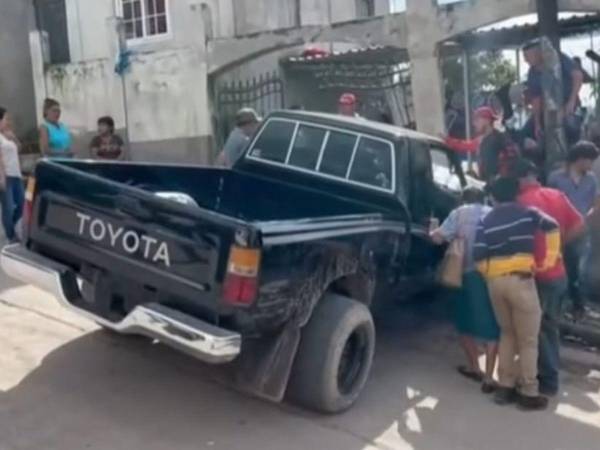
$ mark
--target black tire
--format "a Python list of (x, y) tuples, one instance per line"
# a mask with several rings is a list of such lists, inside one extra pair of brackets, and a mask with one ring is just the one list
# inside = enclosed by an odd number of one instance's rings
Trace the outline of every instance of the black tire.
[(367, 307), (352, 299), (334, 294), (327, 294), (316, 307), (309, 322), (302, 331), (302, 335), (287, 390), (288, 398), (294, 402), (309, 409), (331, 414), (341, 412), (350, 408), (361, 394), (370, 373), (375, 349), (375, 330), (371, 313)]

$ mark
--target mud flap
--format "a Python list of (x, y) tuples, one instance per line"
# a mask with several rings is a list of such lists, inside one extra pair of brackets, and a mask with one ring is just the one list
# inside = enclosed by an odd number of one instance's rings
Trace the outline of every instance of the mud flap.
[(283, 400), (301, 336), (301, 331), (297, 326), (290, 324), (279, 333), (259, 339), (251, 339), (244, 341), (241, 354), (236, 363), (235, 383), (237, 388), (243, 391), (270, 401), (279, 402)]

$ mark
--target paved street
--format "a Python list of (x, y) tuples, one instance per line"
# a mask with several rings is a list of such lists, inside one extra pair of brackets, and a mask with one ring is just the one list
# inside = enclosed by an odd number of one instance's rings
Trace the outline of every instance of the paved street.
[[(142, 339), (116, 337), (98, 330), (94, 325), (62, 310), (52, 298), (34, 288), (12, 284), (2, 275), (0, 301), (0, 450), (186, 450), (190, 449), (257, 450), (469, 449), (478, 450), (544, 449), (588, 450), (600, 446), (600, 371), (571, 364), (565, 375), (565, 390), (549, 411), (542, 413), (524, 413), (510, 407), (500, 408), (478, 392), (477, 387), (455, 374), (453, 367), (459, 359), (447, 327), (409, 311), (393, 312), (380, 331), (376, 364), (368, 388), (355, 408), (346, 414), (332, 417), (317, 416), (287, 405), (274, 405), (250, 398), (222, 386), (207, 375), (207, 368), (191, 359)], [(591, 361), (600, 360), (596, 355), (586, 355)]]

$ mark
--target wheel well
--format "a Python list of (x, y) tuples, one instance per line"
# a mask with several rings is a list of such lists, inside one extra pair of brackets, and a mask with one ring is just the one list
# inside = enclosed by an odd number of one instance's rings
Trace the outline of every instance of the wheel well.
[(369, 307), (372, 304), (375, 287), (375, 280), (367, 273), (362, 271), (341, 277), (332, 282), (327, 291), (333, 293), (345, 296), (355, 300)]

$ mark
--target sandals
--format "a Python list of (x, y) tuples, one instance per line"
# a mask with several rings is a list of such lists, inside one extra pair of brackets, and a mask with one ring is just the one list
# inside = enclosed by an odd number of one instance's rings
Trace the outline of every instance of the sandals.
[(484, 380), (484, 374), (480, 371), (475, 371), (470, 368), (466, 366), (459, 366), (458, 368), (457, 366), (457, 371), (463, 376), (475, 382), (480, 383)]
[(498, 387), (497, 383), (493, 380), (484, 380), (481, 386), (481, 391), (485, 394), (491, 394), (495, 392), (498, 388)]

